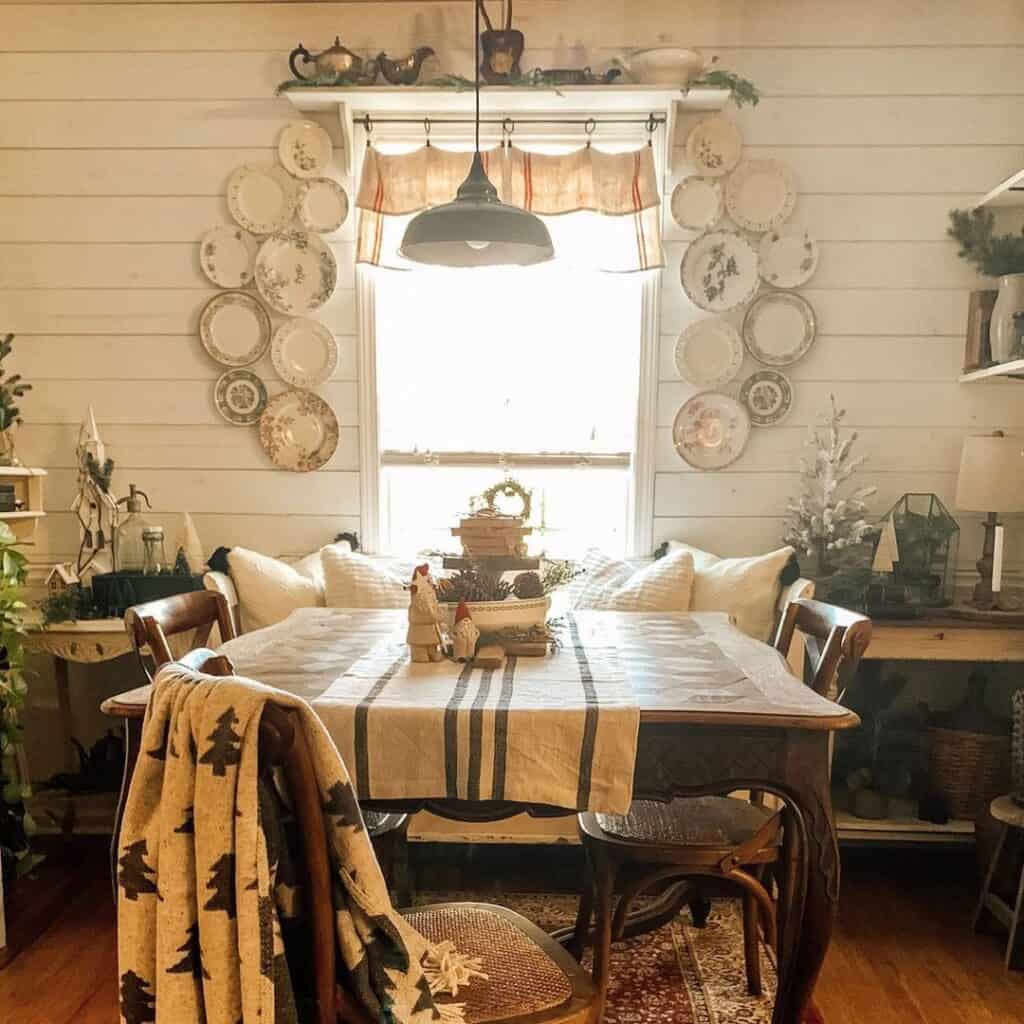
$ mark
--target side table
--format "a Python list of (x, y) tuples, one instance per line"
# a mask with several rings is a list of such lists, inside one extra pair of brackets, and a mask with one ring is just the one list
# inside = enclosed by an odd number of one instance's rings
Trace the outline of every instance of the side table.
[(990, 805), (990, 813), (1001, 825), (1000, 836), (982, 888), (973, 922), (974, 931), (978, 930), (986, 912), (1009, 930), (1004, 960), (1008, 969), (1014, 964), (1019, 927), (1024, 909), (1024, 868), (1018, 881), (1015, 903), (1012, 907), (991, 888), (996, 877), (1008, 834), (1011, 829), (1024, 829), (1024, 808), (1007, 795), (996, 798)]

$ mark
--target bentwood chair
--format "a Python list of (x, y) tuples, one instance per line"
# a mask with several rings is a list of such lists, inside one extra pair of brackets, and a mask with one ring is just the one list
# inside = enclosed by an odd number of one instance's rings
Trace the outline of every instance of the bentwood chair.
[[(596, 902), (595, 981), (600, 989), (607, 982), (610, 945), (625, 934), (630, 903), (657, 884), (698, 879), (702, 893), (707, 887), (742, 897), (745, 959), (748, 987), (752, 994), (761, 994), (758, 922), (770, 944), (776, 939), (775, 906), (764, 876), (769, 867), (781, 869), (783, 811), (766, 805), (761, 793), (750, 793), (746, 798), (713, 796), (677, 799), (671, 802), (635, 801), (625, 816), (584, 812), (578, 816), (579, 833), (586, 853), (592, 884), (584, 888), (570, 949), (578, 958), (590, 933), (591, 919)], [(871, 639), (871, 622), (866, 616), (803, 597), (790, 602), (784, 610), (773, 645), (786, 658), (795, 632), (803, 633), (811, 689), (824, 696), (853, 674)], [(625, 868), (631, 871), (613, 915), (611, 906), (616, 879)], [(702, 925), (709, 909), (704, 897), (690, 901), (696, 924)], [(650, 928), (662, 923), (666, 916), (650, 915)], [(643, 929), (631, 926), (631, 935)]]

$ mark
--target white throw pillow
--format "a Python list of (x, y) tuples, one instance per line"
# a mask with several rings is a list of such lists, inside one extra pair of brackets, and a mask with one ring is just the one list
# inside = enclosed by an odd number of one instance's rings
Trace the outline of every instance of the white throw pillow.
[(285, 562), (241, 547), (233, 547), (227, 556), (231, 577), (238, 594), (241, 628), (245, 632), (265, 627), (283, 620), (297, 608), (323, 605), (322, 592), (316, 581), (301, 573)]
[(581, 567), (586, 570), (572, 596), (572, 607), (576, 609), (594, 609), (624, 611), (687, 611), (690, 606), (694, 574), (693, 558), (686, 552), (673, 553), (638, 568), (628, 562), (612, 559), (593, 548), (585, 557)]
[(720, 611), (729, 613), (740, 630), (759, 640), (770, 641), (776, 617), (776, 608), (781, 588), (780, 575), (794, 554), (794, 549), (788, 546), (760, 556), (740, 558), (723, 558), (678, 541), (669, 541), (669, 555), (684, 551), (692, 556), (695, 571), (691, 609), (695, 611)]
[(345, 550), (339, 545), (322, 548), (321, 555), (325, 584), (325, 598), (327, 607), (344, 608), (371, 608), (386, 609), (407, 607), (409, 598), (402, 581), (373, 560), (361, 554)]

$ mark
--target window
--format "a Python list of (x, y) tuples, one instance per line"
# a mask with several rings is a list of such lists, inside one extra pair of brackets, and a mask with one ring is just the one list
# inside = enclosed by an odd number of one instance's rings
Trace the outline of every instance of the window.
[[(575, 268), (556, 258), (552, 263), (525, 269), (373, 271), (380, 454), (380, 546), (384, 550), (456, 549), (450, 530), (473, 496), (499, 480), (506, 469), (533, 491), (531, 552), (570, 556), (593, 544), (611, 552), (626, 552), (632, 509), (632, 456), (635, 446), (644, 274), (610, 274)], [(573, 243), (585, 246), (590, 213), (563, 217), (558, 233), (574, 232)]]

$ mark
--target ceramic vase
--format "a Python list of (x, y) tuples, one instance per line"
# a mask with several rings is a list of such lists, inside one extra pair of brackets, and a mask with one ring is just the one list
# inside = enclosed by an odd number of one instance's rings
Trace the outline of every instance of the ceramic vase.
[(1020, 325), (1024, 328), (1024, 321), (1017, 321), (1017, 317), (1024, 316), (1024, 273), (1000, 276), (998, 295), (993, 310), (990, 330), (991, 358), (997, 363), (1002, 363), (1014, 358), (1018, 351)]

